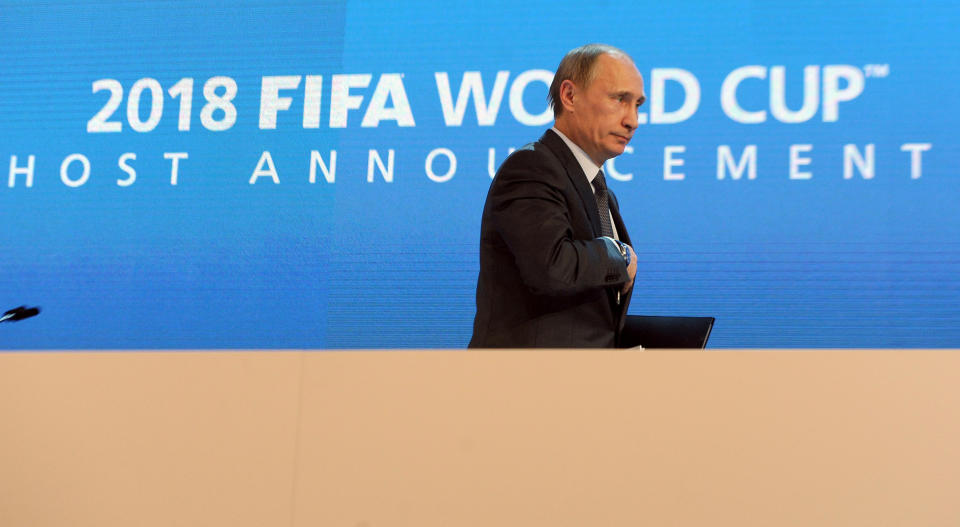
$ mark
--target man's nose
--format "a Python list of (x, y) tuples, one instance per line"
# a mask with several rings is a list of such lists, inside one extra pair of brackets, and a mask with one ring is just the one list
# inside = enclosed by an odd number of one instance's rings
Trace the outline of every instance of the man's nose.
[(636, 110), (628, 110), (622, 122), (623, 126), (629, 131), (632, 131), (638, 127), (638, 114)]

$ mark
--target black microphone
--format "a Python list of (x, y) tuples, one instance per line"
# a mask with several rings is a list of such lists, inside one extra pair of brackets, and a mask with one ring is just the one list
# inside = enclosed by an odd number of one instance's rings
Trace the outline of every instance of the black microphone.
[(28, 308), (25, 306), (19, 306), (19, 307), (6, 311), (0, 318), (0, 322), (9, 322), (18, 321), (35, 316), (40, 313), (40, 308), (36, 307)]

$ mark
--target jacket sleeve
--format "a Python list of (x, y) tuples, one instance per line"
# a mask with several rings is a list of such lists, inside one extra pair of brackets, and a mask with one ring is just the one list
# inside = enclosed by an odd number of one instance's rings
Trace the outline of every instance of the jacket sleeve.
[(573, 224), (571, 207), (582, 207), (579, 197), (562, 168), (543, 159), (541, 154), (531, 150), (519, 150), (501, 167), (491, 188), (487, 203), (489, 218), (493, 227), (513, 255), (522, 280), (534, 293), (549, 295), (570, 295), (625, 283), (628, 279), (626, 265), (614, 241), (608, 238), (584, 238), (582, 234), (590, 229), (589, 224), (581, 225), (579, 239)]

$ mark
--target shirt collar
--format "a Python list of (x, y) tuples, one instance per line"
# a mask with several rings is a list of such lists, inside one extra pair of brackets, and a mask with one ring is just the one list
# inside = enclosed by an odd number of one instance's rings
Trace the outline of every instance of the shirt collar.
[(592, 183), (600, 169), (593, 161), (585, 151), (555, 127), (555, 126), (551, 128), (565, 143), (574, 155), (581, 167), (592, 189)]

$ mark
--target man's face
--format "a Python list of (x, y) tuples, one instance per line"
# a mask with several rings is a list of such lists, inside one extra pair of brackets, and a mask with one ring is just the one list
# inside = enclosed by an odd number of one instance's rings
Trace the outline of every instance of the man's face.
[(571, 137), (595, 162), (601, 165), (608, 159), (622, 154), (638, 125), (638, 109), (645, 100), (643, 79), (634, 65), (627, 59), (604, 54), (597, 59), (594, 79), (586, 88), (574, 87), (572, 102), (573, 108), (569, 115), (570, 131), (575, 137)]

